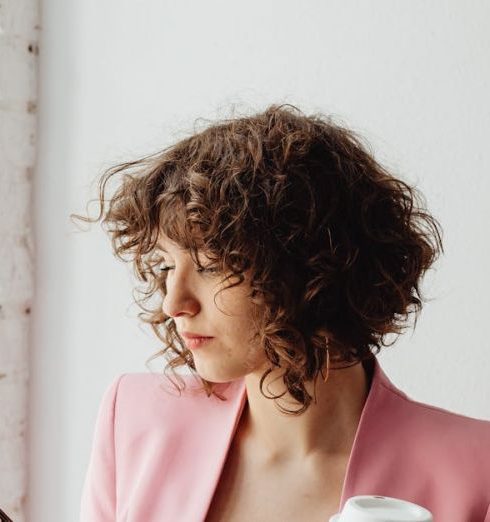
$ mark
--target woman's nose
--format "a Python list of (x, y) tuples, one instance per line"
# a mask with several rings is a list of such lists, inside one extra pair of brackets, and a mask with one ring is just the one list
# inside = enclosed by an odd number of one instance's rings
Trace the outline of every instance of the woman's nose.
[(183, 313), (194, 315), (199, 311), (200, 305), (195, 293), (182, 276), (178, 281), (172, 274), (172, 281), (167, 280), (167, 291), (164, 297), (162, 305), (162, 311), (169, 316), (174, 317)]

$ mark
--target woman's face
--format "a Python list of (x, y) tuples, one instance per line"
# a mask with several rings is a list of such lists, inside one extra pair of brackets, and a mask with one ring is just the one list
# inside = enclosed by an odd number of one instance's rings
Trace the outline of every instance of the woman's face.
[[(211, 382), (228, 382), (244, 376), (263, 367), (266, 360), (262, 347), (251, 340), (254, 333), (252, 319), (253, 302), (249, 296), (250, 288), (247, 277), (240, 285), (217, 292), (234, 281), (222, 282), (223, 274), (205, 270), (200, 272), (187, 251), (183, 250), (162, 233), (159, 242), (164, 259), (163, 265), (171, 268), (167, 272), (166, 285), (167, 291), (162, 304), (163, 312), (174, 319), (179, 334), (186, 342), (183, 332), (189, 332), (213, 338), (198, 347), (188, 346), (192, 353), (196, 369), (201, 377)], [(210, 264), (205, 255), (199, 253), (199, 261), (204, 268)]]

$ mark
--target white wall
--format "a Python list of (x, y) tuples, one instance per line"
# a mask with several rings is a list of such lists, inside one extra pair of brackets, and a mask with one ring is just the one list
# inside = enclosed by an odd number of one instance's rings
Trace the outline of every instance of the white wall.
[(94, 177), (112, 163), (162, 148), (191, 128), (195, 118), (224, 116), (233, 103), (240, 110), (258, 110), (273, 102), (291, 102), (306, 111), (332, 112), (370, 139), (378, 157), (397, 174), (418, 185), (427, 198), (429, 208), (443, 224), (445, 254), (428, 275), (423, 288), (433, 301), (426, 304), (413, 335), (409, 332), (379, 358), (392, 380), (414, 398), (476, 417), (490, 419), (489, 344), (486, 334), (490, 297), (488, 222), (490, 106), (490, 21), (490, 4), (483, 2), (376, 1), (244, 2), (95, 1), (44, 0), (42, 18), (40, 116), (40, 152), (36, 183), (37, 290), (33, 314), (30, 449), (30, 521), (61, 522), (77, 520), (80, 491), (88, 459), (94, 421), (101, 394), (116, 373), (145, 370), (145, 361), (158, 347), (149, 330), (139, 326), (131, 295), (132, 282), (127, 267), (113, 258), (108, 240), (98, 227), (86, 233), (77, 232), (67, 215), (84, 210), (87, 199), (95, 195)]

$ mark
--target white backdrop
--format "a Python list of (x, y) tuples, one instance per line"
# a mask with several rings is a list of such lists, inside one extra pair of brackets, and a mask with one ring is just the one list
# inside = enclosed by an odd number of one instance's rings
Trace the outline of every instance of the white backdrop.
[(476, 417), (490, 419), (489, 343), (486, 332), (490, 300), (488, 221), (490, 106), (490, 6), (489, 2), (357, 1), (261, 2), (187, 1), (44, 0), (42, 14), (40, 113), (40, 150), (35, 184), (36, 294), (33, 312), (31, 375), (29, 520), (40, 522), (68, 522), (78, 518), (80, 492), (89, 454), (95, 416), (102, 393), (114, 376), (122, 372), (145, 371), (145, 361), (159, 347), (150, 330), (139, 326), (131, 291), (134, 282), (128, 268), (113, 257), (108, 239), (97, 225), (88, 232), (78, 232), (67, 216), (72, 212), (83, 212), (88, 199), (95, 196), (94, 178), (108, 165), (162, 148), (191, 130), (195, 119), (227, 116), (233, 106), (239, 111), (260, 110), (272, 102), (291, 102), (306, 112), (321, 111), (334, 114), (369, 139), (378, 158), (397, 175), (417, 185), (427, 197), (428, 207), (443, 225), (445, 253), (426, 277), (422, 290), (434, 300), (426, 304), (414, 333), (410, 330), (379, 357), (382, 365), (394, 383), (416, 399)]

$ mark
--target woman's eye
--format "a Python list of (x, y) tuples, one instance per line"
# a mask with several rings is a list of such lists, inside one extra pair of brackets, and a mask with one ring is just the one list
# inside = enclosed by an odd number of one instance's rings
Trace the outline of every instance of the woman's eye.
[(218, 272), (218, 270), (217, 268), (209, 267), (204, 267), (203, 269), (199, 269), (196, 271), (201, 272), (214, 273)]
[[(207, 268), (205, 267), (201, 269), (199, 267), (197, 270), (198, 272), (215, 273), (219, 271), (215, 268), (211, 267)], [(175, 266), (164, 266), (159, 268), (161, 272), (166, 272), (170, 270), (175, 268)]]

